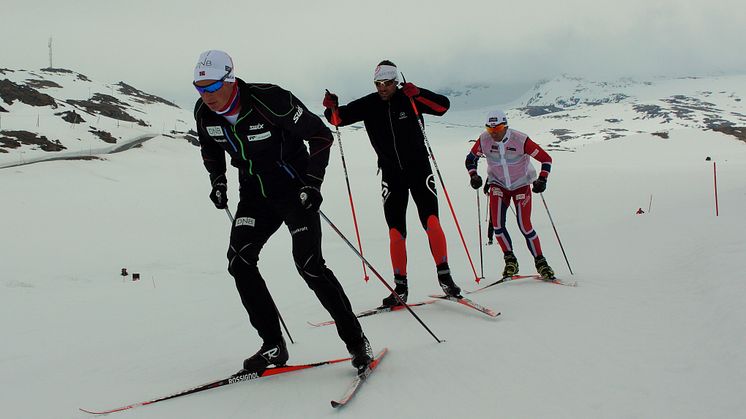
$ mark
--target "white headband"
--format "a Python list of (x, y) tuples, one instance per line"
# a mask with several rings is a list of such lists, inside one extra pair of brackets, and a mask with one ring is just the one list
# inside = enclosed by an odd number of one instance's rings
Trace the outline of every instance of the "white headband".
[(375, 68), (374, 75), (374, 81), (393, 80), (398, 80), (398, 71), (397, 67), (389, 65), (379, 65)]

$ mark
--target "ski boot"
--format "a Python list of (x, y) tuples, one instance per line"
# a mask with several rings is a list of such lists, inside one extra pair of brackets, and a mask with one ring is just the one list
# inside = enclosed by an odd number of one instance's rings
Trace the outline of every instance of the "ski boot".
[(504, 254), (505, 267), (502, 274), (504, 278), (512, 277), (518, 273), (519, 269), (519, 265), (517, 259), (512, 251), (509, 251)]
[(271, 365), (277, 366), (284, 366), (289, 358), (289, 354), (284, 340), (281, 336), (279, 341), (270, 343), (266, 342), (262, 345), (258, 352), (252, 356), (243, 361), (243, 372), (257, 372), (262, 371)]
[(553, 270), (548, 264), (544, 256), (540, 255), (535, 258), (535, 264), (537, 271), (542, 277), (542, 278), (546, 280), (555, 279), (555, 275)]
[(395, 286), (394, 293), (383, 299), (381, 307), (392, 307), (397, 306), (401, 304), (395, 295), (396, 293), (405, 304), (407, 301), (408, 291), (407, 278), (406, 276), (398, 275), (394, 275)]
[(348, 351), (351, 356), (351, 363), (354, 368), (356, 368), (359, 374), (363, 373), (368, 366), (373, 360), (373, 354), (372, 349), (368, 340), (365, 336), (362, 336), (361, 342), (355, 345), (347, 346)]
[(437, 267), (437, 271), (438, 279), (440, 285), (444, 293), (448, 296), (459, 298), (463, 298), (460, 293), (461, 289), (455, 284), (450, 273), (450, 270), (447, 263), (443, 263)]

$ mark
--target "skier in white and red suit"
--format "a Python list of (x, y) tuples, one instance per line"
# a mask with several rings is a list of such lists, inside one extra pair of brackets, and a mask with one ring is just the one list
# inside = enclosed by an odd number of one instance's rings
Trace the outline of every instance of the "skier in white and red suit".
[[(475, 190), (482, 186), (482, 179), (477, 173), (477, 164), (480, 157), (486, 157), (488, 167), (489, 205), (495, 237), (504, 254), (505, 266), (503, 277), (509, 277), (518, 274), (518, 263), (513, 251), (512, 242), (505, 225), (506, 216), (512, 198), (515, 207), (519, 227), (535, 260), (535, 265), (538, 273), (547, 279), (554, 277), (554, 273), (543, 255), (539, 238), (531, 223), (531, 185), (534, 193), (542, 193), (546, 188), (547, 179), (550, 173), (552, 160), (549, 154), (522, 132), (509, 128), (504, 112), (497, 110), (488, 113), (484, 131), (479, 137), (466, 158), (465, 164), (471, 178), (470, 183)], [(541, 170), (538, 177), (531, 163), (530, 157), (541, 163)]]

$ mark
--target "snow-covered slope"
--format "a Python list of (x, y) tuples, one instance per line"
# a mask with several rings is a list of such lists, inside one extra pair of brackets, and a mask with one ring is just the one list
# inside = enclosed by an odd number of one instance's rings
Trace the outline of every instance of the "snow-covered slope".
[(0, 68), (0, 167), (4, 167), (44, 160), (64, 158), (86, 158), (120, 150), (161, 134), (184, 137), (192, 124), (190, 111), (186, 111), (166, 100), (139, 90), (123, 82), (108, 85), (94, 81), (82, 74), (64, 69), (18, 70)]
[[(746, 282), (742, 278), (746, 223), (746, 144), (722, 133), (671, 124), (668, 139), (634, 131), (612, 141), (591, 141), (572, 152), (552, 151), (554, 163), (545, 197), (573, 270), (571, 276), (541, 200), (535, 196), (533, 223), (548, 259), (560, 277), (579, 281), (576, 289), (526, 280), (511, 282), (473, 296), (475, 301), (503, 312), (494, 320), (446, 301), (418, 308), (417, 313), (445, 343), (436, 343), (406, 311), (366, 318), (361, 322), (374, 348), (390, 347), (390, 354), (343, 413), (332, 410), (328, 400), (339, 397), (355, 371), (346, 363), (234, 385), (110, 415), (125, 418), (338, 418), (340, 414), (358, 419), (389, 417), (436, 418), (741, 418), (746, 416), (746, 321)], [(196, 148), (187, 142), (159, 136), (137, 148), (93, 161), (59, 161), (0, 169), (2, 206), (0, 252), (0, 411), (5, 418), (89, 418), (77, 408), (107, 408), (155, 398), (235, 372), (262, 343), (248, 322), (226, 267), (229, 219), (209, 202), (209, 183)], [(484, 199), (479, 214), (463, 163), (472, 139), (480, 132), (482, 114), (453, 112), (445, 118), (426, 117), (426, 129), (477, 271), (494, 281), (503, 267), (498, 246), (479, 246), (479, 223), (484, 228)], [(259, 266), (296, 343), (289, 346), (292, 364), (346, 355), (333, 327), (311, 328), (305, 323), (329, 318), (295, 270), (290, 255), (290, 234), (283, 228), (264, 247)], [(365, 254), (386, 280), (391, 280), (387, 229), (383, 217), (374, 157), (364, 131), (342, 127), (341, 132)], [(374, 276), (366, 285), (359, 261), (331, 229), (324, 228), (325, 259), (344, 285), (357, 311), (377, 305), (388, 292)], [(426, 238), (410, 204), (408, 254), (411, 302), (439, 290)], [(323, 189), (323, 210), (354, 243), (354, 231), (338, 149), (334, 148)], [(477, 286), (447, 205), (441, 193), (441, 215), (456, 281), (468, 290)], [(543, 141), (538, 132), (563, 123), (582, 133), (584, 125), (603, 124), (593, 112), (578, 120), (530, 118), (512, 110), (511, 125)], [(533, 273), (531, 257), (513, 219), (507, 222), (523, 273)], [(704, 161), (708, 155), (717, 163), (720, 215), (715, 217), (712, 162)], [(235, 209), (237, 188), (234, 171), (229, 178), (230, 207)], [(119, 275), (123, 266), (142, 275), (140, 282)], [(647, 214), (634, 215), (641, 206)]]
[[(583, 145), (638, 134), (647, 134), (666, 139), (672, 130), (683, 128), (719, 131), (746, 142), (746, 111), (743, 100), (746, 96), (746, 75), (678, 78), (665, 78), (638, 80), (629, 78), (612, 81), (595, 81), (565, 75), (538, 83), (515, 102), (505, 105), (511, 126), (520, 129), (527, 126), (532, 128), (533, 138), (553, 149), (574, 150)], [(489, 103), (489, 94), (495, 90), (488, 85), (480, 85), (478, 89), (459, 89), (452, 95), (453, 107), (446, 118), (448, 123), (481, 127), (484, 115), (498, 103)], [(471, 102), (462, 99), (466, 91), (472, 99), (478, 97), (482, 106), (476, 110), (470, 109)]]

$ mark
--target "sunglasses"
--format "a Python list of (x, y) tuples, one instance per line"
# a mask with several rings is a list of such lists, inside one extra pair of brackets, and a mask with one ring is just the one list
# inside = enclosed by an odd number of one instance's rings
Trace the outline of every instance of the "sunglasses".
[(498, 132), (507, 126), (506, 124), (499, 124), (494, 126), (490, 125), (485, 125), (487, 132), (494, 133), (494, 132)]
[(223, 87), (224, 81), (233, 70), (229, 70), (220, 80), (215, 81), (215, 82), (205, 86), (199, 86), (193, 83), (196, 89), (200, 94), (207, 93), (213, 93)]
[(393, 80), (386, 80), (378, 81), (374, 81), (374, 84), (377, 86), (383, 87), (387, 87), (391, 86), (395, 84), (397, 80), (395, 79), (391, 79)]

